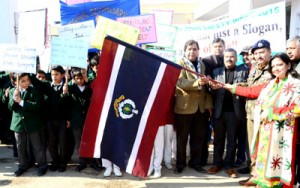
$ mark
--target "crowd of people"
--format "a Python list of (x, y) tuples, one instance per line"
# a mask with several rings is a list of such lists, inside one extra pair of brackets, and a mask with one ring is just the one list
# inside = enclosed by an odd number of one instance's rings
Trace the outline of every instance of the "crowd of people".
[[(249, 174), (249, 179), (240, 181), (239, 185), (262, 187), (291, 187), (300, 182), (300, 144), (298, 124), (298, 118), (300, 114), (300, 64), (300, 36), (287, 40), (285, 52), (272, 53), (270, 42), (263, 39), (244, 47), (239, 54), (234, 48), (227, 48), (223, 39), (217, 38), (213, 40), (212, 45), (214, 50), (212, 55), (203, 58), (199, 58), (199, 46), (196, 40), (188, 40), (184, 46), (184, 57), (176, 62), (183, 67), (174, 90), (174, 98), (170, 101), (169, 110), (166, 114), (165, 122), (161, 122), (156, 137), (148, 175), (157, 178), (162, 176), (161, 172), (162, 164), (168, 169), (173, 169), (172, 158), (176, 161), (174, 169), (175, 174), (184, 173), (184, 169), (187, 165), (199, 173), (215, 174), (223, 170), (231, 178), (236, 178), (239, 174)], [(74, 169), (79, 172), (89, 166), (99, 172), (105, 167), (104, 177), (111, 176), (112, 172), (117, 176), (122, 176), (121, 168), (106, 159), (83, 158), (79, 156), (79, 150), (82, 132), (91, 99), (93, 88), (93, 81), (98, 73), (99, 53), (88, 58), (88, 69), (73, 68), (65, 71), (62, 66), (51, 66), (50, 75), (39, 69), (36, 75), (24, 73), (18, 74), (1, 72), (0, 81), (1, 113), (0, 142), (13, 145), (13, 156), (18, 157), (19, 165), (14, 175), (20, 176), (33, 166), (38, 165), (38, 175), (43, 176), (48, 170), (64, 172), (73, 154), (78, 158), (78, 166)], [(206, 169), (209, 153), (207, 147), (213, 134), (213, 165)], [(237, 65), (238, 55), (242, 56), (243, 64)], [(50, 165), (46, 157), (47, 149), (51, 155)], [(245, 163), (247, 167), (235, 169)]]

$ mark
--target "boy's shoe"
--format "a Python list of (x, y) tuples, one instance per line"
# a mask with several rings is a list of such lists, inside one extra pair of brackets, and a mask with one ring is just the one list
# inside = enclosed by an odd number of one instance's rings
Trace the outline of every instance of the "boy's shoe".
[(173, 168), (173, 167), (171, 163), (165, 163), (165, 165), (168, 170), (172, 170)]
[(161, 170), (158, 170), (156, 169), (153, 176), (151, 177), (156, 178), (160, 178), (161, 176)]
[(149, 167), (148, 173), (147, 176), (151, 176), (152, 175), (154, 171), (153, 167)]
[(83, 164), (78, 165), (75, 169), (75, 170), (79, 172), (86, 168), (87, 166)]
[(58, 169), (58, 172), (62, 172), (66, 171), (66, 166), (65, 165), (61, 165)]
[(119, 168), (114, 168), (114, 171), (113, 169), (115, 176), (120, 177), (122, 176), (122, 173)]
[(105, 177), (110, 177), (112, 173), (112, 167), (107, 167), (105, 170), (104, 174), (102, 175)]
[(58, 170), (59, 166), (56, 164), (51, 164), (50, 167), (50, 171), (52, 171), (53, 172)]
[(27, 171), (27, 169), (23, 169), (19, 168), (20, 169), (17, 169), (14, 173), (16, 177), (18, 177), (22, 175), (23, 173)]
[(103, 170), (103, 167), (98, 165), (99, 164), (91, 164), (90, 167), (96, 171), (99, 172)]
[(45, 175), (48, 169), (47, 167), (43, 167), (39, 168), (38, 172), (38, 176), (42, 176)]

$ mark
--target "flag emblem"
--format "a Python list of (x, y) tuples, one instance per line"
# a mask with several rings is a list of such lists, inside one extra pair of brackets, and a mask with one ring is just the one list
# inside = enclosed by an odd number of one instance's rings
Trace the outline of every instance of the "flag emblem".
[(159, 127), (169, 107), (181, 69), (180, 66), (135, 46), (130, 45), (124, 42), (111, 37), (106, 37), (101, 54), (97, 76), (93, 83), (93, 93), (82, 135), (80, 150), (80, 157), (95, 158), (101, 157), (109, 160), (128, 173), (141, 177), (146, 177), (149, 168), (152, 151), (156, 134)]
[(134, 102), (130, 99), (125, 99), (124, 95), (123, 95), (116, 99), (114, 103), (114, 108), (116, 113), (116, 117), (121, 117), (123, 119), (128, 119), (132, 118), (134, 114), (138, 114), (138, 110), (136, 110), (136, 106)]

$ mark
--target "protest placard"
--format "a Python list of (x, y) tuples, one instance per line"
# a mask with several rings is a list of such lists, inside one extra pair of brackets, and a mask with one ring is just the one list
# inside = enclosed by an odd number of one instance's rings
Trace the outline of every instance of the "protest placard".
[(0, 69), (1, 71), (5, 71), (21, 73), (36, 73), (36, 49), (30, 48), (29, 48), (15, 44), (0, 44)]
[(31, 11), (21, 12), (18, 13), (19, 17), (18, 22), (18, 28), (17, 43), (21, 45), (36, 49), (38, 54), (43, 50), (46, 43), (46, 23), (47, 13), (46, 9), (41, 9), (43, 10), (35, 10)]
[(156, 24), (157, 36), (157, 43), (152, 43), (151, 45), (168, 48), (173, 48), (173, 44), (176, 36), (177, 31), (177, 27), (169, 25), (160, 24)]
[(144, 15), (129, 17), (125, 17), (117, 18), (117, 21), (127, 25), (129, 25), (136, 28), (140, 30), (140, 32), (137, 43), (138, 44), (150, 43), (157, 42), (156, 29), (155, 18), (153, 14), (148, 14), (150, 15)]
[(108, 35), (112, 36), (118, 39), (126, 42), (133, 45), (136, 45), (138, 38), (140, 32), (139, 29), (133, 27), (113, 20), (101, 16), (97, 16), (97, 23), (95, 31), (92, 38), (92, 47), (94, 47), (101, 50), (103, 44), (104, 38)]
[(69, 66), (83, 68), (87, 69), (87, 62), (88, 46), (86, 42), (74, 39), (70, 39), (57, 37), (53, 37), (51, 41), (51, 64), (54, 65)]
[(78, 23), (70, 24), (59, 27), (58, 31), (59, 37), (71, 38), (78, 39), (83, 41), (87, 41), (90, 44), (93, 33), (95, 28), (94, 23), (94, 21), (90, 20), (91, 21), (87, 21)]
[(175, 62), (176, 58), (176, 51), (169, 50), (165, 50), (155, 49), (147, 48), (149, 49), (145, 49), (148, 51), (161, 57), (173, 62)]

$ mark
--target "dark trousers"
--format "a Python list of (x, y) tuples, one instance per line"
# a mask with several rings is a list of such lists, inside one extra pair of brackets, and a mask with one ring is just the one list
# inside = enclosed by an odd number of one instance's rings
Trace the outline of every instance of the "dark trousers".
[[(239, 122), (234, 112), (223, 112), (220, 118), (218, 119), (214, 119), (214, 124), (213, 122), (214, 130), (214, 148), (213, 161), (214, 165), (228, 169), (233, 168), (234, 161), (236, 153), (236, 137), (237, 127), (239, 124)], [(227, 142), (226, 149), (226, 154), (224, 159), (223, 161), (223, 157), (225, 146), (225, 138)]]
[(87, 163), (87, 162), (86, 158), (81, 158), (79, 155), (80, 144), (82, 135), (82, 128), (73, 128), (72, 131), (73, 129), (73, 134), (75, 143), (74, 154), (76, 156), (78, 156), (79, 160), (79, 164), (84, 165), (88, 164)]
[(18, 150), (18, 154), (19, 168), (24, 169), (26, 169), (30, 167), (30, 160), (28, 150), (28, 143), (32, 143), (32, 149), (34, 156), (35, 159), (40, 168), (42, 168), (47, 167), (46, 154), (45, 149), (45, 145), (42, 140), (42, 136), (40, 131), (36, 131), (31, 133), (27, 133), (23, 131), (24, 132), (15, 132), (15, 136)]
[(93, 158), (83, 158), (79, 156), (79, 152), (81, 140), (82, 134), (82, 128), (73, 128), (73, 133), (75, 144), (74, 150), (75, 152), (74, 151), (75, 156), (78, 156), (79, 160), (79, 164), (82, 165), (88, 165), (86, 164), (94, 165), (98, 165), (97, 159)]
[(67, 142), (66, 137), (66, 121), (64, 120), (56, 120), (52, 121), (48, 121), (47, 126), (48, 145), (50, 154), (53, 161), (52, 162), (53, 165), (60, 165), (64, 166), (67, 164), (68, 158)]
[(19, 153), (17, 151), (16, 139), (13, 131), (11, 130), (10, 129), (11, 122), (12, 116), (5, 116), (4, 122), (4, 126), (6, 131), (4, 132), (5, 136), (6, 139), (8, 144), (12, 144), (13, 146), (13, 155), (16, 156), (18, 156), (15, 154)]
[[(241, 122), (237, 129), (237, 149), (236, 160), (243, 162), (246, 160), (246, 150), (248, 145), (247, 134), (247, 126), (246, 121), (242, 122)], [(249, 161), (249, 158), (248, 159)]]
[(175, 114), (175, 122), (174, 124), (176, 128), (177, 144), (177, 157), (176, 166), (179, 168), (184, 168), (186, 165), (186, 147), (189, 134), (190, 136), (190, 159), (188, 163), (190, 167), (198, 167), (202, 166), (205, 159), (201, 159), (207, 155), (204, 152), (208, 146), (207, 144), (208, 118), (208, 113), (202, 113), (198, 110), (195, 114)]

